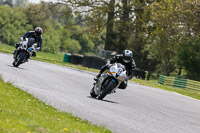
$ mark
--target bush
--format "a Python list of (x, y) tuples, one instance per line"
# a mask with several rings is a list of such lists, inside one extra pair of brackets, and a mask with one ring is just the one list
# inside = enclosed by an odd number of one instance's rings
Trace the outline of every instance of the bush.
[(19, 38), (28, 31), (32, 29), (32, 26), (28, 24), (28, 20), (27, 19), (26, 14), (24, 14), (23, 10), (25, 9), (21, 8), (11, 8), (7, 6), (0, 6), (0, 26), (0, 35), (1, 41), (10, 45), (13, 45), (18, 42)]

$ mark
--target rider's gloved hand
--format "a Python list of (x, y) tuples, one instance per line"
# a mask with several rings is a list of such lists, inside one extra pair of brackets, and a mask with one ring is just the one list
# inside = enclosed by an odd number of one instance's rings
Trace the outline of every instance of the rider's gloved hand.
[(109, 66), (110, 64), (110, 60), (109, 59), (105, 61), (107, 62), (106, 65)]
[(26, 40), (26, 37), (20, 37), (19, 41), (21, 42)]
[(25, 39), (23, 37), (20, 37), (19, 41), (21, 42)]
[(131, 75), (127, 77), (126, 81), (127, 81), (131, 79), (132, 79), (132, 75)]

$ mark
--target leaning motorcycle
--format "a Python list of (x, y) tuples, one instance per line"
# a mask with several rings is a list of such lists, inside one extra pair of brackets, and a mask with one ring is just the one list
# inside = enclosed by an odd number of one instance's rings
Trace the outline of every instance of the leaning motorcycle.
[(114, 93), (121, 83), (127, 80), (127, 78), (125, 66), (119, 63), (115, 63), (111, 65), (108, 70), (105, 70), (101, 75), (95, 82), (93, 87), (90, 92), (90, 95), (95, 98), (97, 97), (97, 98), (101, 100), (108, 94)]
[(19, 46), (16, 51), (13, 58), (14, 58), (13, 65), (14, 67), (18, 67), (21, 64), (26, 62), (31, 56), (33, 52), (37, 52), (37, 44), (35, 43), (35, 39), (31, 38), (26, 38), (21, 42), (20, 42)]

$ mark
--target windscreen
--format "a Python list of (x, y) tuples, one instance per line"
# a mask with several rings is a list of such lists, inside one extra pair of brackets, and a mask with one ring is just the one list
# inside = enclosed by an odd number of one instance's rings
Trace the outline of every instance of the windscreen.
[(125, 70), (125, 66), (120, 63), (117, 63), (117, 65), (118, 67), (123, 69), (124, 72)]
[(34, 38), (28, 38), (28, 42), (27, 46), (30, 47), (35, 43), (36, 43)]

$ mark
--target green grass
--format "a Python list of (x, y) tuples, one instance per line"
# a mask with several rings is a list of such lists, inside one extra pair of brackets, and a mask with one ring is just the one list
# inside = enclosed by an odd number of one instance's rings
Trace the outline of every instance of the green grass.
[[(161, 85), (157, 83), (157, 80), (151, 80), (147, 81), (133, 78), (132, 81), (148, 86), (157, 88), (164, 89), (169, 91), (173, 91), (178, 93), (192, 97), (200, 100), (200, 92), (192, 90), (186, 89), (176, 88), (174, 87)], [(84, 67), (78, 65), (74, 65), (69, 63), (64, 63), (62, 62), (64, 54), (53, 54), (41, 52), (38, 52), (37, 55), (36, 59), (35, 57), (34, 59), (47, 62), (56, 64), (66, 66), (75, 68), (89, 71), (98, 72), (100, 71), (96, 69), (92, 69)], [(12, 53), (12, 52), (14, 48), (5, 44), (1, 44), (0, 46), (0, 52), (10, 51), (6, 53)], [(2, 51), (1, 49), (2, 47), (3, 49)]]
[(0, 132), (3, 133), (10, 133), (8, 132), (17, 133), (67, 133), (65, 132), (72, 133), (108, 133), (112, 132), (102, 127), (99, 127), (95, 126), (88, 122), (80, 119), (80, 118), (75, 117), (70, 114), (63, 112), (58, 111), (60, 110), (55, 109), (48, 105), (35, 98), (29, 94), (23, 91), (18, 88), (14, 87), (9, 83), (7, 83), (3, 82), (1, 78), (0, 81)]
[(131, 80), (131, 81), (139, 83), (143, 85), (151, 87), (158, 88), (174, 92), (176, 92), (183, 95), (189, 96), (196, 99), (200, 100), (200, 92), (198, 91), (193, 90), (189, 89), (178, 88), (176, 87), (162, 85), (158, 83), (158, 80), (151, 80), (145, 81), (147, 80), (142, 80), (134, 78)]
[(14, 49), (14, 46), (7, 45), (5, 44), (1, 44), (0, 42), (0, 52), (9, 53), (13, 53)]

